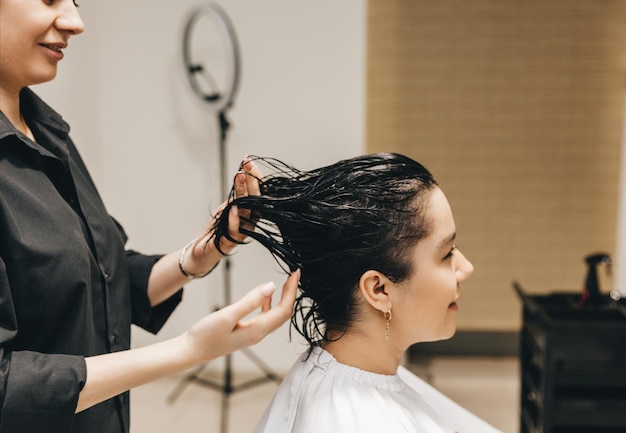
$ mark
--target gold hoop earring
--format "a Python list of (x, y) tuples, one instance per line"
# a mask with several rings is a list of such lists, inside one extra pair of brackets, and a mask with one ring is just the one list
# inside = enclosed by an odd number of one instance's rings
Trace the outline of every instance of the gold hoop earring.
[(384, 312), (385, 326), (385, 340), (389, 340), (390, 338), (390, 327), (389, 323), (392, 317), (391, 309), (388, 309), (387, 312)]

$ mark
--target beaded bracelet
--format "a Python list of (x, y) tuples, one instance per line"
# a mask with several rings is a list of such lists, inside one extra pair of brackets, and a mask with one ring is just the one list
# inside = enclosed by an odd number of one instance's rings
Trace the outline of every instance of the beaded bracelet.
[(185, 245), (180, 254), (178, 264), (179, 264), (179, 268), (182, 274), (186, 277), (190, 279), (195, 279), (204, 277), (211, 272), (213, 268), (210, 269), (206, 272), (202, 274), (193, 274), (187, 271), (184, 266), (183, 263), (186, 252), (189, 247), (197, 241), (194, 240)]

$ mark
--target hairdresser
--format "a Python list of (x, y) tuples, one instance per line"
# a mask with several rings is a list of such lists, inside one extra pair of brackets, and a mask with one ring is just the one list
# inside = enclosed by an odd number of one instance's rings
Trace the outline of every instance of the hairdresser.
[[(125, 250), (126, 235), (120, 225), (109, 216), (69, 134), (69, 126), (27, 87), (54, 79), (70, 37), (82, 33), (85, 27), (72, 0), (0, 0), (0, 433), (120, 433), (129, 432), (129, 389), (208, 361), (258, 342), (291, 316), (299, 273), (291, 274), (283, 287), (282, 300), (272, 307), (271, 297), (276, 287), (268, 282), (248, 292), (241, 300), (199, 320), (179, 337), (130, 351), (130, 328), (132, 323), (157, 333), (181, 299), (183, 284), (207, 274), (220, 262), (221, 255), (210, 240), (214, 233), (205, 231), (178, 251), (161, 256), (148, 256)], [(244, 160), (234, 186), (237, 197), (258, 194), (259, 169), (250, 161)], [(246, 214), (230, 207), (227, 229), (232, 240), (242, 241), (238, 226)], [(227, 239), (218, 245), (227, 255), (236, 244)]]

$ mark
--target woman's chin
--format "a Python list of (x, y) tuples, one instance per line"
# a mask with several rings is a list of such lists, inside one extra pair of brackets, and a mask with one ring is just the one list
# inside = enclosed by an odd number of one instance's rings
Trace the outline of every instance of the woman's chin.
[(423, 339), (415, 343), (422, 343), (442, 341), (448, 340), (452, 338), (455, 334), (456, 332), (456, 323), (454, 323), (451, 329), (447, 329), (442, 331), (441, 333), (435, 336), (433, 336), (429, 338)]

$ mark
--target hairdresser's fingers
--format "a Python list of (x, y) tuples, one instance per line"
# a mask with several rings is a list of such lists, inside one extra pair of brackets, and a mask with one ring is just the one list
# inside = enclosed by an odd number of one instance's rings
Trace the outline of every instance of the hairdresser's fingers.
[(242, 170), (235, 175), (234, 184), (235, 198), (240, 198), (248, 195), (247, 186), (247, 180), (246, 178), (247, 176)]
[(291, 317), (291, 313), (292, 313), (295, 302), (298, 286), (301, 276), (301, 270), (297, 269), (296, 271), (292, 272), (288, 278), (283, 286), (282, 294), (281, 295), (281, 299), (277, 307), (286, 310), (288, 317)]
[[(229, 228), (229, 232), (231, 236), (240, 241), (245, 240), (245, 236), (241, 235), (239, 229), (240, 227), (249, 230), (254, 230), (254, 224), (251, 219), (251, 211), (242, 207), (239, 211), (239, 221), (237, 227)], [(256, 179), (249, 180), (250, 176), (242, 171), (235, 176), (235, 198), (239, 198), (247, 196), (249, 193), (248, 185), (252, 182), (257, 184), (257, 191), (258, 189), (258, 184)]]
[(224, 307), (221, 311), (224, 313), (229, 315), (233, 321), (237, 323), (237, 326), (241, 325), (240, 321), (264, 304), (268, 298), (270, 298), (277, 288), (273, 282), (269, 282), (259, 286), (245, 294), (240, 300), (228, 306)]
[(240, 171), (236, 173), (234, 180), (234, 197), (235, 199), (247, 196), (248, 194), (248, 184), (253, 181), (246, 178), (250, 177), (250, 172), (244, 168), (248, 163), (251, 160), (247, 157), (242, 160), (240, 167)]
[(296, 297), (298, 283), (300, 276), (300, 272), (296, 271), (290, 275), (283, 286), (281, 300), (277, 305), (262, 313), (245, 321), (239, 322), (237, 329), (243, 332), (251, 332), (257, 336), (255, 338), (259, 339), (278, 328), (291, 317)]
[(241, 222), (240, 211), (237, 205), (231, 205), (228, 216), (228, 230), (229, 236), (236, 240), (234, 243), (225, 236), (222, 236), (220, 240), (220, 248), (224, 254), (228, 254), (238, 245), (237, 241), (238, 242), (243, 242), (246, 237), (239, 232), (240, 222)]
[[(246, 195), (257, 196), (261, 194), (260, 183), (263, 175), (260, 169), (250, 158), (246, 157), (242, 162), (241, 167), (245, 174), (246, 188)], [(248, 210), (244, 212), (242, 208), (241, 213), (241, 227), (253, 231), (258, 220), (259, 215)]]
[(190, 359), (196, 362), (204, 362), (251, 345), (261, 340), (269, 331), (268, 327), (261, 324), (250, 326), (241, 326), (245, 317), (266, 303), (275, 290), (275, 284), (267, 283), (257, 287), (246, 294), (238, 301), (204, 317), (193, 325), (185, 334), (187, 338), (181, 341), (184, 351), (188, 351)]
[(272, 297), (271, 295), (268, 297), (266, 297), (262, 305), (261, 306), (261, 312), (264, 313), (270, 310), (271, 308), (272, 301)]
[[(276, 288), (273, 283), (267, 283), (259, 286), (249, 292), (238, 301), (219, 310), (205, 317), (193, 325), (186, 334), (188, 338), (184, 339), (183, 343), (189, 351), (191, 357), (199, 362), (204, 362), (251, 345), (257, 343), (270, 333), (276, 329), (290, 317), (295, 300), (295, 295), (298, 283), (299, 273), (295, 272), (287, 280), (283, 287), (283, 294), (280, 302), (274, 309), (268, 305)], [(248, 319), (243, 319), (259, 308), (263, 309), (261, 313)]]
[(259, 167), (250, 159), (246, 157), (243, 162), (242, 165), (243, 170), (249, 174), (246, 175), (246, 179), (247, 193), (250, 195), (260, 195), (260, 190), (259, 179), (262, 179), (263, 175)]
[(292, 313), (295, 301), (300, 272), (296, 271), (289, 276), (283, 286), (281, 300), (277, 305), (260, 314), (245, 321), (240, 321), (245, 317), (251, 313), (270, 298), (275, 289), (275, 285), (271, 282), (261, 286), (245, 295), (240, 301), (226, 308), (231, 308), (230, 314), (239, 320), (236, 329), (242, 332), (250, 331), (257, 335), (259, 339), (276, 329), (290, 317)]

